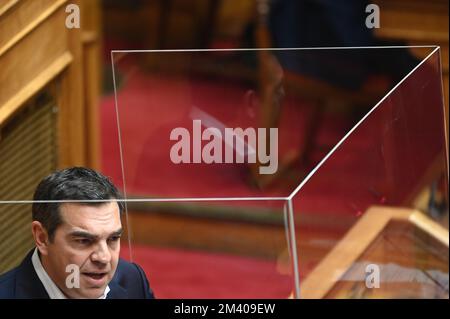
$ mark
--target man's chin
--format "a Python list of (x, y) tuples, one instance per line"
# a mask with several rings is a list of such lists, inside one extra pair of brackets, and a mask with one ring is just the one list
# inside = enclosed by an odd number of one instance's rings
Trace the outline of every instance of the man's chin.
[(100, 298), (103, 294), (105, 290), (105, 287), (101, 287), (103, 288), (92, 288), (87, 290), (85, 294), (86, 297), (84, 298), (92, 299), (96, 299)]
[(76, 295), (74, 294), (73, 298), (80, 299), (96, 299), (100, 298), (103, 294), (105, 290), (105, 287), (96, 287), (92, 288), (85, 288), (77, 289)]
[(109, 278), (106, 278), (100, 282), (93, 282), (88, 278), (84, 278), (84, 276), (82, 276), (80, 283), (80, 288), (77, 289), (79, 297), (76, 298), (99, 299), (104, 293), (107, 286), (109, 282)]

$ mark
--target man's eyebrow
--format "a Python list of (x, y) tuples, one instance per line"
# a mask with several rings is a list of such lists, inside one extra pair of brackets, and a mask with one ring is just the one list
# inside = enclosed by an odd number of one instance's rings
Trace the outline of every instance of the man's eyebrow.
[(70, 233), (69, 232), (69, 236), (74, 237), (80, 237), (87, 238), (93, 240), (97, 239), (99, 237), (88, 232), (82, 231), (74, 231)]
[[(93, 240), (96, 240), (100, 237), (98, 236), (85, 231), (74, 231), (70, 233), (69, 232), (69, 236), (74, 237), (81, 237)], [(108, 237), (110, 237), (121, 236), (123, 232), (123, 229), (121, 228), (116, 231), (112, 232)]]
[(121, 236), (123, 232), (123, 228), (120, 228), (120, 229), (112, 233), (111, 233), (109, 237)]

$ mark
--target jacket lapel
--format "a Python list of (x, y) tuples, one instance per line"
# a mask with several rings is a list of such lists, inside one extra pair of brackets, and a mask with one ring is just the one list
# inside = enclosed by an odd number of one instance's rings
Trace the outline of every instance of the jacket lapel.
[[(35, 271), (31, 260), (34, 249), (27, 254), (27, 255), (23, 261), (17, 269), (15, 293), (15, 298), (20, 299), (49, 299), (49, 296)], [(110, 290), (107, 296), (107, 299), (127, 299), (128, 295), (127, 290), (117, 283), (116, 278), (114, 278), (109, 284)]]
[(106, 299), (128, 299), (128, 294), (126, 289), (125, 289), (113, 280), (109, 283), (110, 290), (108, 294)]
[(43, 285), (37, 275), (34, 269), (31, 259), (34, 250), (33, 248), (28, 254), (20, 265), (17, 270), (16, 281), (15, 294), (15, 298), (22, 299), (49, 299), (49, 296), (46, 291)]

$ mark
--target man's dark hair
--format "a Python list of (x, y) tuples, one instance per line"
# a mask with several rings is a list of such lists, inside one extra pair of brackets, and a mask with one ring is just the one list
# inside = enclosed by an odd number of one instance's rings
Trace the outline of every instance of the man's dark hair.
[[(121, 194), (110, 180), (101, 174), (91, 169), (82, 167), (73, 167), (57, 171), (44, 178), (37, 187), (34, 196), (34, 201), (58, 201), (63, 200), (68, 201), (72, 200), (77, 201), (92, 201), (90, 202), (82, 202), (79, 204), (95, 206), (105, 204), (105, 201), (95, 202), (97, 200), (121, 199)], [(32, 217), (33, 221), (39, 221), (47, 231), (49, 236), (49, 240), (52, 241), (57, 228), (62, 222), (59, 208), (62, 203), (56, 202), (34, 202), (32, 206)], [(123, 202), (119, 201), (117, 202), (121, 214), (123, 211)]]

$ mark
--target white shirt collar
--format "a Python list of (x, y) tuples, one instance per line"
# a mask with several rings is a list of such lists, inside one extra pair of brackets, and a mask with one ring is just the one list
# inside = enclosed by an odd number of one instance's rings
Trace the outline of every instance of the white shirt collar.
[[(35, 270), (46, 291), (51, 299), (68, 299), (61, 291), (49, 276), (43, 267), (39, 257), (38, 250), (36, 247), (32, 256), (32, 263)], [(97, 299), (106, 299), (107, 295), (110, 290), (109, 285), (108, 284), (103, 294)]]

